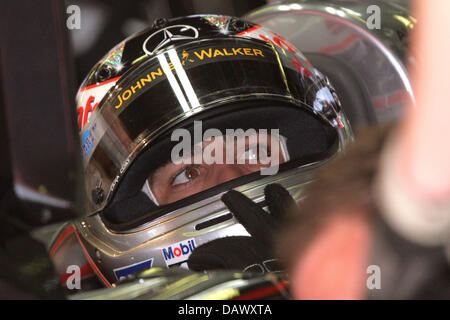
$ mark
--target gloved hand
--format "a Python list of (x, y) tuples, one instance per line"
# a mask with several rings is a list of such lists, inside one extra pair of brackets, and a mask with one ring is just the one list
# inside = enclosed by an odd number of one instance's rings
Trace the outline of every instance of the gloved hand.
[(274, 242), (280, 223), (288, 211), (296, 208), (296, 203), (287, 190), (277, 184), (267, 185), (264, 191), (266, 204), (270, 213), (263, 210), (261, 206), (257, 204), (239, 192), (232, 190), (222, 196), (222, 200), (234, 216), (244, 227), (251, 236), (234, 236), (216, 239), (196, 248), (187, 261), (190, 270), (199, 271), (225, 269), (231, 269), (263, 274), (267, 272), (279, 272), (283, 271), (274, 254)]

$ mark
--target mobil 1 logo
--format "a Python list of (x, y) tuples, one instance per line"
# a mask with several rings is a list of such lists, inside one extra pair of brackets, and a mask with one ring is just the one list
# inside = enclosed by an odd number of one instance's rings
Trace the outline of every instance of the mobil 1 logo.
[(177, 264), (179, 264), (187, 260), (190, 255), (196, 247), (195, 239), (191, 238), (168, 246), (161, 249), (162, 254), (166, 263), (167, 267)]

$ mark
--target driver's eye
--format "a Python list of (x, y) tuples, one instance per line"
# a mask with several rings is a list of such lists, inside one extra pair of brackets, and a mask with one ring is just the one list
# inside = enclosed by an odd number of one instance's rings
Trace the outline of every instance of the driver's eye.
[(172, 182), (172, 185), (179, 185), (187, 183), (195, 179), (200, 175), (200, 171), (198, 167), (196, 166), (188, 166), (180, 172), (175, 176)]

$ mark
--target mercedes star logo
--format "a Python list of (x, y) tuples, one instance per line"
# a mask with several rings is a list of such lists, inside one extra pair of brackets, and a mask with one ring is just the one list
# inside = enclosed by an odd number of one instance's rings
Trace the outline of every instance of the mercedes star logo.
[(151, 35), (144, 41), (143, 45), (143, 49), (146, 54), (151, 55), (156, 51), (171, 42), (176, 41), (194, 39), (198, 38), (198, 30), (192, 26), (184, 25), (173, 25), (159, 30)]

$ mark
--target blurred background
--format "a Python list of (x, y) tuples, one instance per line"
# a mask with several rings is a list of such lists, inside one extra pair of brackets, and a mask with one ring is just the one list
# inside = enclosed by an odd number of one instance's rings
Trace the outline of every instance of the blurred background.
[[(134, 0), (130, 1), (116, 0), (65, 0), (66, 6), (77, 5), (81, 10), (81, 28), (72, 30), (69, 33), (74, 54), (77, 80), (78, 87), (83, 78), (98, 60), (115, 45), (132, 34), (142, 30), (158, 18), (168, 18), (196, 14), (221, 14), (235, 16), (242, 16), (266, 4), (282, 3), (287, 1), (255, 0), (163, 0)], [(409, 5), (410, 0), (392, 0), (391, 2), (406, 9)], [(354, 2), (371, 4), (370, 0), (340, 0), (343, 5)], [(317, 4), (325, 1), (318, 0)], [(301, 4), (301, 1), (294, 1)]]
[(196, 14), (222, 14), (236, 16), (241, 16), (258, 7), (276, 1), (254, 0), (185, 0), (181, 1), (171, 0), (135, 0), (131, 1), (115, 0), (66, 0), (66, 6), (77, 5), (81, 11), (81, 28), (69, 31), (75, 62), (77, 86), (81, 84), (82, 79), (99, 59), (115, 45), (130, 35), (147, 27), (157, 18), (168, 18)]

